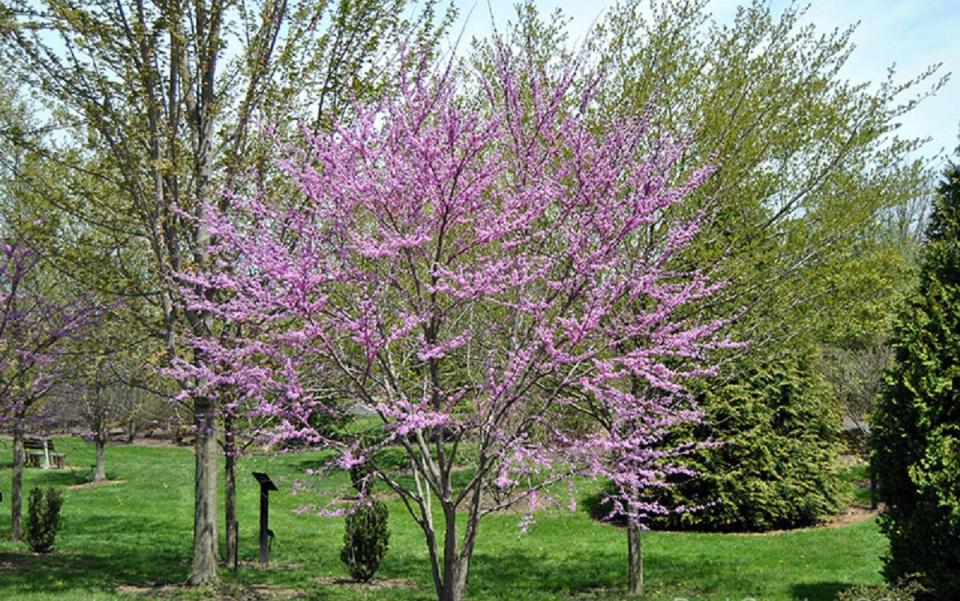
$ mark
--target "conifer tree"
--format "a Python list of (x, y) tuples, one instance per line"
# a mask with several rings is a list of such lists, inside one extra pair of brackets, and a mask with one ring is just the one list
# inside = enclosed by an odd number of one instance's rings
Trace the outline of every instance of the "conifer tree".
[(916, 578), (933, 599), (960, 599), (960, 167), (952, 164), (946, 171), (928, 230), (917, 295), (903, 310), (894, 332), (895, 365), (890, 369), (873, 420), (873, 461), (879, 477), (879, 495), (886, 506), (880, 525), (891, 542), (884, 573), (893, 582), (909, 577)]

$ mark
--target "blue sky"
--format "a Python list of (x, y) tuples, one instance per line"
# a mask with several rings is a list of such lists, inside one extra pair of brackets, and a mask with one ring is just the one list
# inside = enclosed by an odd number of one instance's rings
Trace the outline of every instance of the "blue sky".
[[(901, 134), (906, 137), (929, 137), (933, 139), (922, 148), (922, 155), (933, 157), (942, 149), (951, 157), (959, 142), (960, 126), (960, 0), (808, 0), (811, 5), (805, 18), (824, 31), (860, 23), (852, 38), (856, 48), (841, 75), (855, 82), (878, 82), (885, 78), (887, 68), (895, 63), (898, 81), (917, 75), (930, 64), (943, 63), (940, 73), (953, 72), (950, 80), (935, 97), (926, 99), (919, 107), (902, 119)], [(489, 33), (491, 9), (499, 25), (514, 14), (515, 0), (454, 0), (461, 12), (460, 20), (452, 29), (457, 34), (464, 27), (464, 40)], [(592, 23), (614, 4), (614, 0), (536, 0), (537, 4), (545, 14), (559, 8), (571, 18), (570, 31), (572, 41), (583, 37)], [(709, 7), (719, 21), (728, 20), (741, 2), (737, 0), (714, 0)], [(771, 0), (774, 10), (778, 11), (790, 3), (786, 0)]]

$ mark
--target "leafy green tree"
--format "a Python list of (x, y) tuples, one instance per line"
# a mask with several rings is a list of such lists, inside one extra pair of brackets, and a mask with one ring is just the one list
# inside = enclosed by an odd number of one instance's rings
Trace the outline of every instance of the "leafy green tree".
[[(779, 485), (797, 497), (784, 504), (776, 494), (758, 494), (769, 487), (764, 475), (776, 462), (743, 470), (739, 478), (726, 480), (725, 504), (732, 514), (742, 501), (741, 514), (759, 520), (749, 528), (797, 525), (825, 517), (837, 504), (835, 474), (837, 410), (817, 372), (818, 347), (867, 348), (883, 341), (891, 312), (911, 271), (904, 249), (891, 239), (889, 219), (929, 196), (929, 169), (910, 155), (920, 142), (895, 138), (896, 121), (941, 85), (936, 65), (901, 83), (892, 72), (874, 88), (839, 77), (851, 51), (852, 28), (823, 32), (803, 23), (803, 8), (792, 5), (776, 13), (767, 2), (752, 2), (738, 8), (729, 24), (713, 21), (705, 1), (635, 0), (616, 7), (589, 44), (610, 76), (605, 109), (632, 113), (647, 111), (654, 126), (673, 131), (686, 127), (692, 142), (689, 165), (712, 160), (719, 170), (685, 209), (715, 211), (711, 226), (684, 257), (691, 267), (713, 266), (713, 276), (729, 284), (704, 310), (741, 313), (730, 329), (731, 338), (749, 343), (745, 349), (731, 353), (718, 381), (710, 382), (703, 401), (713, 439), (724, 444), (697, 463), (708, 482), (713, 477), (717, 493), (738, 451), (747, 464), (761, 456), (768, 440), (788, 440), (791, 431), (763, 420), (778, 413), (804, 415), (815, 453), (797, 455), (779, 468), (796, 486)], [(696, 506), (714, 501), (705, 485), (700, 497), (692, 486), (686, 499)], [(689, 520), (716, 518), (718, 528), (723, 521), (719, 512), (689, 515)], [(733, 415), (742, 415), (742, 429), (728, 427)]]
[[(728, 445), (709, 454), (718, 464), (698, 462), (704, 473), (722, 475), (737, 453), (766, 448), (763, 437), (781, 441), (789, 435), (762, 421), (779, 411), (808, 417), (807, 436), (823, 433), (813, 452), (796, 458), (812, 462), (802, 466), (785, 456), (793, 493), (805, 496), (784, 505), (776, 495), (751, 495), (749, 490), (767, 487), (761, 478), (775, 463), (742, 472), (739, 480), (730, 479), (726, 507), (732, 514), (736, 502), (752, 503), (749, 513), (760, 521), (751, 528), (768, 528), (773, 523), (803, 523), (828, 514), (836, 506), (839, 481), (835, 472), (837, 409), (818, 375), (814, 359), (822, 345), (861, 349), (881, 344), (900, 291), (899, 282), (909, 280), (913, 209), (929, 198), (929, 168), (912, 156), (920, 141), (895, 138), (897, 120), (943, 84), (936, 65), (902, 82), (892, 73), (876, 87), (843, 79), (840, 73), (852, 50), (850, 28), (824, 32), (803, 23), (803, 9), (793, 4), (778, 12), (762, 0), (740, 6), (731, 22), (722, 25), (711, 18), (707, 0), (629, 0), (616, 4), (587, 37), (578, 55), (604, 72), (605, 93), (596, 105), (598, 113), (648, 114), (653, 131), (685, 132), (691, 141), (686, 162), (690, 169), (709, 161), (719, 168), (680, 211), (710, 210), (715, 219), (684, 256), (681, 268), (711, 268), (713, 276), (729, 285), (701, 309), (716, 315), (740, 314), (730, 328), (731, 338), (749, 343), (747, 350), (730, 353), (704, 401), (708, 418), (714, 416), (710, 437)], [(531, 59), (529, 68), (553, 72), (574, 56), (562, 48), (568, 39), (562, 14), (543, 17), (532, 2), (524, 2), (507, 32), (508, 44)], [(756, 426), (735, 431), (718, 418), (738, 412), (749, 399), (746, 421)], [(474, 63), (489, 66), (490, 44), (478, 43)], [(714, 501), (690, 488), (684, 493), (696, 506)], [(639, 581), (638, 561), (631, 561), (631, 583)], [(893, 224), (901, 227), (902, 236), (888, 241)], [(819, 474), (804, 487), (799, 478)], [(661, 234), (652, 226), (648, 235), (653, 241)], [(781, 387), (794, 393), (774, 394)]]
[(879, 522), (890, 543), (884, 574), (892, 582), (914, 576), (928, 592), (929, 597), (943, 600), (960, 598), (960, 167), (952, 164), (945, 173), (927, 231), (918, 291), (902, 310), (893, 335), (895, 364), (888, 372), (873, 418), (873, 463), (878, 475), (880, 499), (887, 504)]
[(816, 341), (839, 336), (852, 318), (860, 315), (861, 326), (849, 336), (868, 331), (885, 310), (869, 311), (869, 304), (886, 297), (902, 272), (899, 258), (883, 249), (881, 231), (889, 213), (928, 195), (929, 169), (910, 155), (921, 141), (895, 138), (896, 120), (943, 83), (935, 78), (937, 65), (903, 82), (897, 81), (892, 73), (872, 90), (865, 84), (847, 81), (838, 74), (852, 51), (852, 27), (824, 33), (803, 23), (803, 8), (790, 6), (777, 14), (767, 2), (755, 1), (739, 7), (730, 23), (715, 23), (704, 0), (633, 0), (616, 7), (590, 41), (598, 63), (610, 72), (605, 109), (631, 113), (652, 111), (651, 122), (665, 131), (688, 131), (693, 142), (688, 165), (714, 162), (719, 170), (687, 209), (708, 206), (717, 213), (711, 227), (687, 258), (692, 266), (716, 265), (716, 276), (730, 283), (723, 294), (726, 302), (746, 310), (736, 325), (741, 340), (750, 340), (754, 354), (767, 346), (788, 345), (800, 335)]

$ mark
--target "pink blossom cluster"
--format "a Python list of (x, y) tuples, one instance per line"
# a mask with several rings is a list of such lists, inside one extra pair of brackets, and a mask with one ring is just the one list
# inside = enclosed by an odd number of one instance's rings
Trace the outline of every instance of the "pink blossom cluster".
[(20, 239), (0, 240), (0, 420), (22, 423), (29, 408), (50, 392), (62, 374), (59, 360), (62, 356), (64, 342), (81, 337), (100, 312), (100, 308), (80, 296), (68, 297), (66, 291), (58, 291), (64, 298), (52, 298), (42, 287), (43, 278), (38, 273), (39, 255)]

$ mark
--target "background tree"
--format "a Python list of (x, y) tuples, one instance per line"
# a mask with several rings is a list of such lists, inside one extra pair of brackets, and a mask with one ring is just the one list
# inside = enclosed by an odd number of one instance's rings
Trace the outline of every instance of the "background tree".
[[(859, 350), (882, 343), (891, 312), (911, 275), (908, 247), (891, 244), (886, 237), (890, 220), (929, 198), (929, 168), (912, 156), (920, 141), (898, 139), (895, 134), (898, 118), (944, 82), (935, 78), (936, 66), (900, 83), (893, 74), (873, 87), (843, 79), (839, 72), (852, 51), (850, 28), (823, 32), (802, 23), (803, 9), (791, 5), (776, 13), (767, 2), (752, 2), (739, 8), (729, 24), (712, 20), (707, 1), (637, 1), (620, 3), (598, 25), (583, 49), (607, 75), (599, 109), (632, 116), (653, 110), (652, 128), (686, 132), (691, 142), (684, 159), (690, 169), (707, 160), (715, 161), (718, 172), (677, 211), (691, 211), (715, 198), (723, 199), (708, 227), (683, 254), (681, 261), (694, 265), (714, 264), (727, 286), (703, 306), (718, 317), (742, 310), (730, 336), (750, 344), (723, 359), (720, 378), (767, 407), (750, 415), (758, 419), (782, 410), (783, 396), (773, 395), (768, 375), (788, 376), (809, 382), (819, 380), (821, 348), (826, 345)], [(746, 423), (710, 418), (735, 413), (735, 397), (716, 393), (719, 383), (711, 380), (702, 389), (712, 440), (731, 442), (731, 449), (759, 448), (779, 436), (765, 420)], [(831, 405), (795, 396), (796, 412), (822, 411), (803, 436), (818, 437), (823, 423), (838, 423)], [(832, 451), (801, 456), (819, 462), (778, 472), (832, 474), (837, 446), (825, 439), (822, 447)], [(525, 24), (523, 40), (536, 40), (547, 25)], [(739, 507), (741, 515), (762, 515), (775, 507)], [(748, 477), (736, 481), (745, 491), (768, 483)], [(712, 497), (682, 497), (684, 504), (696, 506), (711, 503)], [(810, 503), (826, 507), (812, 486)], [(753, 369), (752, 367), (790, 365), (789, 369)], [(748, 373), (759, 376), (752, 383), (743, 379)], [(909, 218), (900, 222), (910, 232)]]
[[(871, 348), (851, 349), (828, 347), (823, 350), (822, 369), (841, 408), (846, 442), (850, 450), (865, 459), (869, 461), (869, 419), (873, 412), (874, 402), (881, 388), (884, 371), (888, 368), (892, 357), (891, 351), (885, 343)], [(876, 509), (878, 505), (875, 473), (870, 469), (871, 508)]]
[(84, 376), (84, 387), (76, 389), (79, 416), (87, 428), (87, 434), (92, 440), (95, 446), (95, 461), (93, 481), (98, 482), (106, 480), (105, 448), (109, 440), (111, 426), (119, 415), (110, 389), (115, 387), (116, 382), (109, 375), (109, 367), (102, 357), (94, 357)]
[[(347, 108), (347, 97), (375, 92), (389, 79), (382, 51), (400, 42), (430, 46), (438, 34), (433, 2), (326, 0), (231, 2), (194, 0), (183, 2), (108, 1), (78, 2), (4, 0), (0, 5), (0, 53), (21, 86), (52, 105), (54, 122), (62, 130), (57, 142), (40, 146), (23, 136), (8, 136), (16, 145), (29, 145), (55, 163), (87, 175), (97, 186), (75, 189), (64, 195), (48, 195), (48, 203), (75, 225), (95, 234), (100, 249), (123, 249), (113, 261), (122, 275), (111, 290), (119, 297), (136, 295), (144, 301), (143, 327), (164, 349), (167, 363), (182, 357), (202, 360), (198, 347), (179, 343), (181, 334), (193, 339), (211, 335), (210, 315), (189, 310), (182, 302), (174, 274), (207, 261), (210, 234), (199, 226), (204, 206), (229, 202), (220, 192), (264, 180), (271, 165), (261, 159), (265, 137), (255, 134), (268, 122), (280, 132), (303, 121), (315, 128)], [(187, 398), (196, 435), (195, 536), (190, 584), (201, 585), (216, 583), (218, 407), (212, 398)]]
[(894, 365), (888, 372), (873, 417), (872, 460), (878, 475), (880, 499), (886, 504), (880, 523), (891, 544), (884, 573), (892, 583), (904, 578), (916, 578), (927, 591), (926, 597), (947, 600), (960, 596), (960, 460), (960, 168), (951, 164), (945, 173), (927, 231), (918, 289), (901, 313), (893, 335)]
[[(130, 373), (136, 371), (126, 363), (139, 357), (119, 346), (109, 346), (110, 342), (119, 343), (117, 339), (109, 335), (110, 315), (102, 319), (96, 332), (88, 333), (80, 343), (71, 344), (63, 371), (65, 375), (51, 393), (48, 405), (53, 406), (60, 426), (81, 435), (95, 445), (94, 482), (106, 480), (105, 450), (112, 437), (112, 430), (118, 426), (123, 426), (126, 439), (131, 443), (130, 422), (143, 419), (144, 403), (150, 393), (131, 385)], [(164, 404), (169, 403), (168, 399), (161, 399)]]

